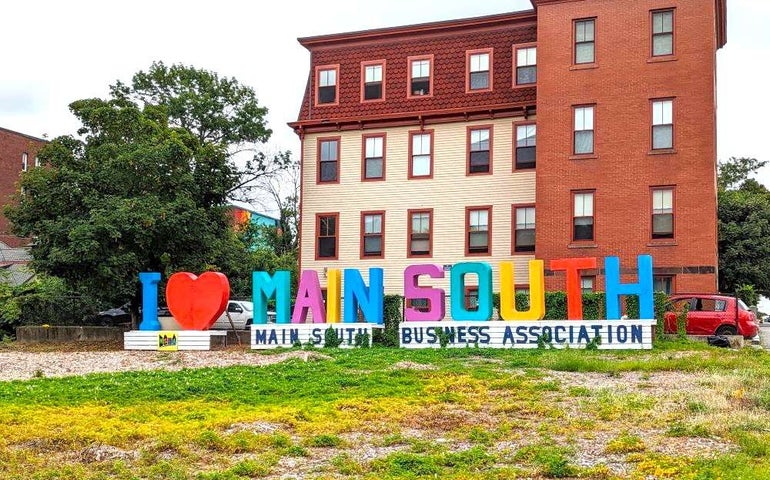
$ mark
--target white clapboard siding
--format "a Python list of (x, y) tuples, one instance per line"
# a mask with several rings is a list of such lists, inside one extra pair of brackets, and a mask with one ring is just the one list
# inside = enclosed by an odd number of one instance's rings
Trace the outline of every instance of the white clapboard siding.
[[(201, 331), (183, 330), (172, 332), (177, 334), (177, 350), (211, 350), (211, 336), (227, 335), (227, 331)], [(159, 333), (173, 333), (169, 331), (157, 331), (133, 330), (124, 333), (124, 350), (158, 350), (158, 337)]]
[(360, 334), (368, 334), (370, 346), (374, 329), (383, 329), (382, 325), (363, 323), (300, 323), (296, 324), (251, 324), (251, 349), (291, 348), (298, 343), (304, 345), (311, 343), (319, 347), (325, 346), (324, 335), (327, 329), (331, 327), (335, 329), (342, 342), (339, 346), (343, 348), (350, 348), (355, 346), (355, 335)]
[[(325, 268), (353, 268), (361, 270), (368, 283), (368, 267), (381, 267), (385, 269), (385, 292), (389, 294), (403, 294), (403, 272), (407, 265), (429, 263), (443, 266), (465, 261), (487, 262), (493, 266), (493, 289), (499, 292), (499, 276), (497, 266), (500, 261), (513, 261), (515, 265), (515, 284), (528, 284), (528, 262), (534, 255), (512, 255), (513, 218), (511, 206), (535, 203), (535, 170), (513, 171), (514, 121), (523, 120), (511, 118), (426, 126), (434, 132), (433, 179), (408, 179), (409, 132), (418, 128), (403, 127), (306, 135), (303, 141), (301, 263), (302, 270), (317, 270), (322, 286), (326, 287)], [(492, 175), (466, 176), (467, 127), (474, 125), (493, 125)], [(491, 254), (483, 256), (465, 256), (465, 217), (466, 207), (492, 206), (491, 221)], [(433, 208), (432, 258), (407, 258), (408, 210)], [(361, 182), (362, 134), (386, 133), (385, 180)], [(384, 226), (384, 259), (360, 259), (361, 211), (385, 211)], [(341, 136), (341, 152), (339, 166), (340, 184), (317, 184), (317, 138)], [(315, 260), (316, 239), (315, 235), (316, 213), (339, 213), (338, 237), (338, 260)], [(425, 279), (422, 285), (443, 288), (449, 293), (448, 271), (446, 278), (435, 280)], [(468, 285), (475, 285), (475, 279), (468, 278)]]
[[(589, 320), (581, 321), (559, 320), (542, 320), (540, 321), (483, 321), (401, 322), (399, 334), (401, 347), (414, 349), (423, 348), (440, 348), (440, 342), (435, 332), (435, 328), (453, 331), (454, 339), (446, 347), (451, 348), (466, 348), (470, 347), (489, 348), (514, 348), (529, 349), (538, 347), (537, 338), (546, 329), (552, 333), (550, 345), (554, 348), (584, 348), (596, 335), (595, 327), (599, 329), (601, 341), (597, 348), (605, 350), (652, 349), (652, 326), (656, 324), (656, 320)], [(580, 337), (580, 328), (584, 326), (587, 336)], [(640, 330), (642, 334), (637, 338), (631, 334)], [(506, 329), (510, 329), (510, 336), (506, 337)], [(558, 327), (560, 333), (555, 333)], [(523, 329), (520, 334), (517, 329)]]

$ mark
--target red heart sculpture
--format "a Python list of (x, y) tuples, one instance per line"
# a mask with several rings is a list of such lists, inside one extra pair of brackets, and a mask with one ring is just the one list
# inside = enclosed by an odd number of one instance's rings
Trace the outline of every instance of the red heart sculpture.
[(224, 274), (217, 272), (206, 272), (199, 276), (186, 272), (177, 272), (170, 277), (166, 288), (166, 299), (168, 308), (179, 325), (185, 330), (207, 330), (213, 325), (226, 309), (230, 294), (229, 281)]

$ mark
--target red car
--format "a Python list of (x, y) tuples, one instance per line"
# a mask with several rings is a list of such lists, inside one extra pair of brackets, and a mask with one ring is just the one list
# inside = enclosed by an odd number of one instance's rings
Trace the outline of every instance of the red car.
[(677, 333), (677, 312), (681, 312), (685, 306), (689, 306), (686, 323), (686, 333), (690, 335), (741, 335), (745, 338), (754, 338), (758, 333), (758, 327), (755, 313), (750, 310), (743, 301), (734, 297), (714, 294), (682, 294), (672, 296), (670, 300), (673, 306), (673, 311), (666, 312), (664, 326), (665, 333)]

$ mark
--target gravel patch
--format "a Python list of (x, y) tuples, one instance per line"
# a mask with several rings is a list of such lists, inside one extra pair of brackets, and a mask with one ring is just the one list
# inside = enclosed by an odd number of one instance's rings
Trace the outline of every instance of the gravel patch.
[(42, 377), (59, 377), (83, 375), (93, 373), (158, 370), (175, 371), (188, 368), (221, 367), (238, 365), (253, 366), (265, 366), (293, 359), (312, 361), (326, 360), (332, 358), (319, 352), (295, 351), (272, 355), (262, 355), (247, 351), (203, 351), (185, 352), (127, 351), (111, 351), (89, 352), (78, 351), (64, 352), (0, 352), (0, 381), (23, 380)]

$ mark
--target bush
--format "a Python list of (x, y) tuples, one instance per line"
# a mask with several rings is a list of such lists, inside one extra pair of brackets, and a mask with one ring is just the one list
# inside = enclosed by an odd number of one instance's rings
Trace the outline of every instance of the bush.
[(400, 295), (385, 295), (383, 311), (384, 319), (384, 329), (375, 329), (371, 343), (387, 347), (399, 347), (399, 326), (403, 318), (403, 297)]
[(16, 326), (45, 324), (60, 325), (83, 325), (84, 319), (95, 316), (99, 309), (99, 305), (88, 295), (79, 295), (68, 290), (61, 279), (43, 275), (38, 275), (32, 281), (20, 286), (12, 287), (6, 284), (0, 284), (0, 335), (14, 335)]

